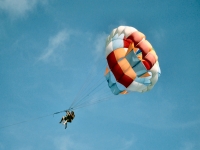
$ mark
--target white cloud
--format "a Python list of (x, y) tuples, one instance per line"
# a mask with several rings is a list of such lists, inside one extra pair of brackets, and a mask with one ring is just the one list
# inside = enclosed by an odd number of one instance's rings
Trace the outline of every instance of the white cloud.
[(12, 17), (17, 17), (26, 15), (27, 13), (31, 11), (35, 8), (37, 4), (41, 4), (43, 5), (47, 3), (47, 0), (45, 0), (41, 2), (38, 0), (1, 0), (0, 3), (0, 10), (3, 10), (1, 11), (8, 13), (6, 14), (10, 14), (8, 15)]
[(162, 42), (164, 40), (166, 33), (166, 31), (164, 29), (160, 28), (156, 29), (158, 30), (154, 30), (150, 32), (153, 34), (154, 38), (157, 42)]
[[(157, 129), (183, 129), (195, 127), (200, 125), (200, 118), (197, 118), (193, 120), (188, 120), (187, 118), (179, 120), (179, 115), (176, 113), (180, 111), (180, 107), (178, 104), (170, 103), (170, 100), (162, 100), (160, 97), (159, 100), (156, 104), (155, 101), (151, 102), (144, 101), (138, 100), (135, 96), (134, 100), (135, 99), (134, 101), (130, 101), (129, 105), (126, 105), (127, 110), (127, 114), (124, 114), (116, 115), (117, 119), (121, 120), (121, 116), (123, 118), (128, 118), (123, 120), (125, 122), (131, 123), (132, 124), (136, 124), (145, 127)], [(124, 110), (120, 107), (116, 109), (121, 112)], [(129, 95), (126, 95), (125, 98), (128, 99), (130, 98)], [(114, 117), (113, 115), (109, 117)], [(129, 118), (133, 118), (134, 119), (129, 119)]]
[(3, 150), (4, 150), (4, 147), (2, 143), (0, 143), (0, 149)]
[(78, 142), (77, 140), (73, 140), (73, 139), (72, 137), (64, 136), (60, 136), (62, 137), (58, 137), (54, 139), (54, 145), (56, 150), (68, 150), (83, 149), (91, 149), (89, 146), (83, 143)]
[(55, 60), (53, 61), (60, 59), (58, 58), (63, 56), (57, 52), (63, 48), (60, 48), (65, 46), (65, 43), (68, 39), (69, 41), (69, 34), (71, 33), (67, 33), (66, 30), (62, 30), (60, 31), (54, 36), (49, 38), (49, 42), (47, 48), (45, 49), (43, 54), (39, 57), (39, 61), (43, 61), (47, 62), (51, 60)]
[(95, 51), (94, 52), (96, 53), (94, 53), (96, 57), (95, 56), (96, 60), (97, 60), (103, 56), (104, 56), (105, 47), (106, 39), (108, 35), (104, 33), (102, 33), (96, 36), (96, 40), (94, 41), (95, 47)]
[(133, 149), (137, 146), (136, 145), (137, 140), (135, 136), (133, 135), (129, 138), (126, 137), (126, 138), (120, 135), (116, 135), (116, 136), (111, 137), (113, 138), (106, 139), (102, 139), (102, 141), (100, 142), (105, 143), (109, 143), (109, 146), (116, 147), (118, 148), (116, 149), (125, 150)]
[(199, 125), (200, 124), (200, 120), (198, 119), (196, 120), (191, 121), (180, 123), (176, 123), (172, 124), (172, 127), (177, 128), (187, 128)]
[(30, 146), (27, 146), (23, 147), (17, 148), (17, 150), (33, 150)]
[(123, 144), (123, 149), (126, 150), (127, 149), (131, 149), (132, 145), (133, 147), (136, 142), (136, 140), (133, 136), (132, 138), (128, 140), (126, 139), (122, 139), (122, 144), (123, 142), (122, 146)]
[(195, 146), (195, 144), (191, 142), (186, 142), (184, 143), (183, 143), (182, 147), (179, 149), (184, 150), (194, 150)]

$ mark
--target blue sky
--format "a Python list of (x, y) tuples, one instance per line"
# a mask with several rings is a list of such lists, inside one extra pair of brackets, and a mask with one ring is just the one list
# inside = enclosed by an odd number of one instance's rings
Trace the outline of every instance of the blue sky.
[[(112, 149), (123, 150), (200, 150), (200, 108), (199, 75), (200, 55), (199, 51), (200, 35), (200, 0), (184, 0), (180, 1), (168, 0), (159, 1), (155, 0), (148, 1), (144, 0), (137, 1), (133, 0), (122, 1), (92, 0), (85, 1), (81, 0), (46, 0), (42, 1), (36, 0), (0, 0), (0, 112), (1, 116), (0, 123), (0, 150), (33, 150), (37, 149), (60, 150), (108, 150)], [(106, 65), (106, 61), (104, 57), (104, 48), (106, 38), (111, 31), (120, 25), (133, 26), (146, 35), (147, 40), (151, 42), (158, 56), (162, 73), (157, 84), (151, 91), (144, 93), (132, 93), (127, 95), (110, 97), (110, 92), (105, 82), (101, 83)], [(94, 98), (106, 97), (106, 102), (100, 103), (75, 110), (76, 117), (73, 123), (69, 124), (67, 130), (58, 122), (64, 113), (53, 115), (40, 119), (33, 119), (38, 117), (48, 115), (68, 108), (76, 97), (80, 99), (85, 96), (79, 93), (88, 94), (84, 100), (89, 103)], [(2, 128), (22, 121), (28, 121), (24, 123), (4, 128)], [(89, 92), (96, 87), (95, 91)]]

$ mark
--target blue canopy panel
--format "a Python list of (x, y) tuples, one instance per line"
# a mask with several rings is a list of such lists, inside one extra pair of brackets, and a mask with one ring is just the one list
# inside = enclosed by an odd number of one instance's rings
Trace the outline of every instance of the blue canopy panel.
[[(139, 83), (141, 83), (147, 86), (150, 84), (151, 84), (151, 83), (150, 79), (152, 78), (152, 74), (153, 73), (149, 72), (148, 71), (141, 61), (142, 60), (138, 59), (137, 54), (141, 53), (140, 52), (140, 50), (139, 50), (135, 53), (137, 53), (136, 55), (133, 50), (129, 52), (128, 55), (125, 56), (128, 61), (133, 69), (137, 75), (137, 77), (133, 80)], [(146, 77), (140, 77), (143, 75), (147, 73), (148, 72), (150, 76)]]
[(107, 71), (105, 75), (105, 77), (108, 83), (109, 88), (111, 89), (112, 93), (116, 95), (121, 94), (126, 94), (127, 92), (124, 87), (124, 90), (120, 90), (117, 83), (116, 82), (112, 82), (112, 78), (111, 80), (112, 76), (114, 77), (115, 76), (110, 74), (112, 73), (109, 71)]

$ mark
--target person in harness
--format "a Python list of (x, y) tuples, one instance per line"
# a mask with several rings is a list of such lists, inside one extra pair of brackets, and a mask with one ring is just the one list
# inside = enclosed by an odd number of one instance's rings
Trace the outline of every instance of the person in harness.
[(74, 111), (69, 112), (71, 111), (66, 111), (66, 116), (64, 116), (62, 117), (60, 122), (58, 123), (63, 123), (65, 126), (65, 130), (67, 127), (67, 122), (70, 122), (70, 124), (75, 117)]

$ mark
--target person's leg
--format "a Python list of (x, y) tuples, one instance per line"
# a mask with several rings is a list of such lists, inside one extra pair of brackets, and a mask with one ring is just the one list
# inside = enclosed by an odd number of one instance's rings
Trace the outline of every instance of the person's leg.
[(67, 127), (67, 120), (65, 120), (63, 124), (65, 125), (65, 130)]
[(64, 119), (64, 117), (62, 117), (59, 123), (63, 123), (62, 122)]

